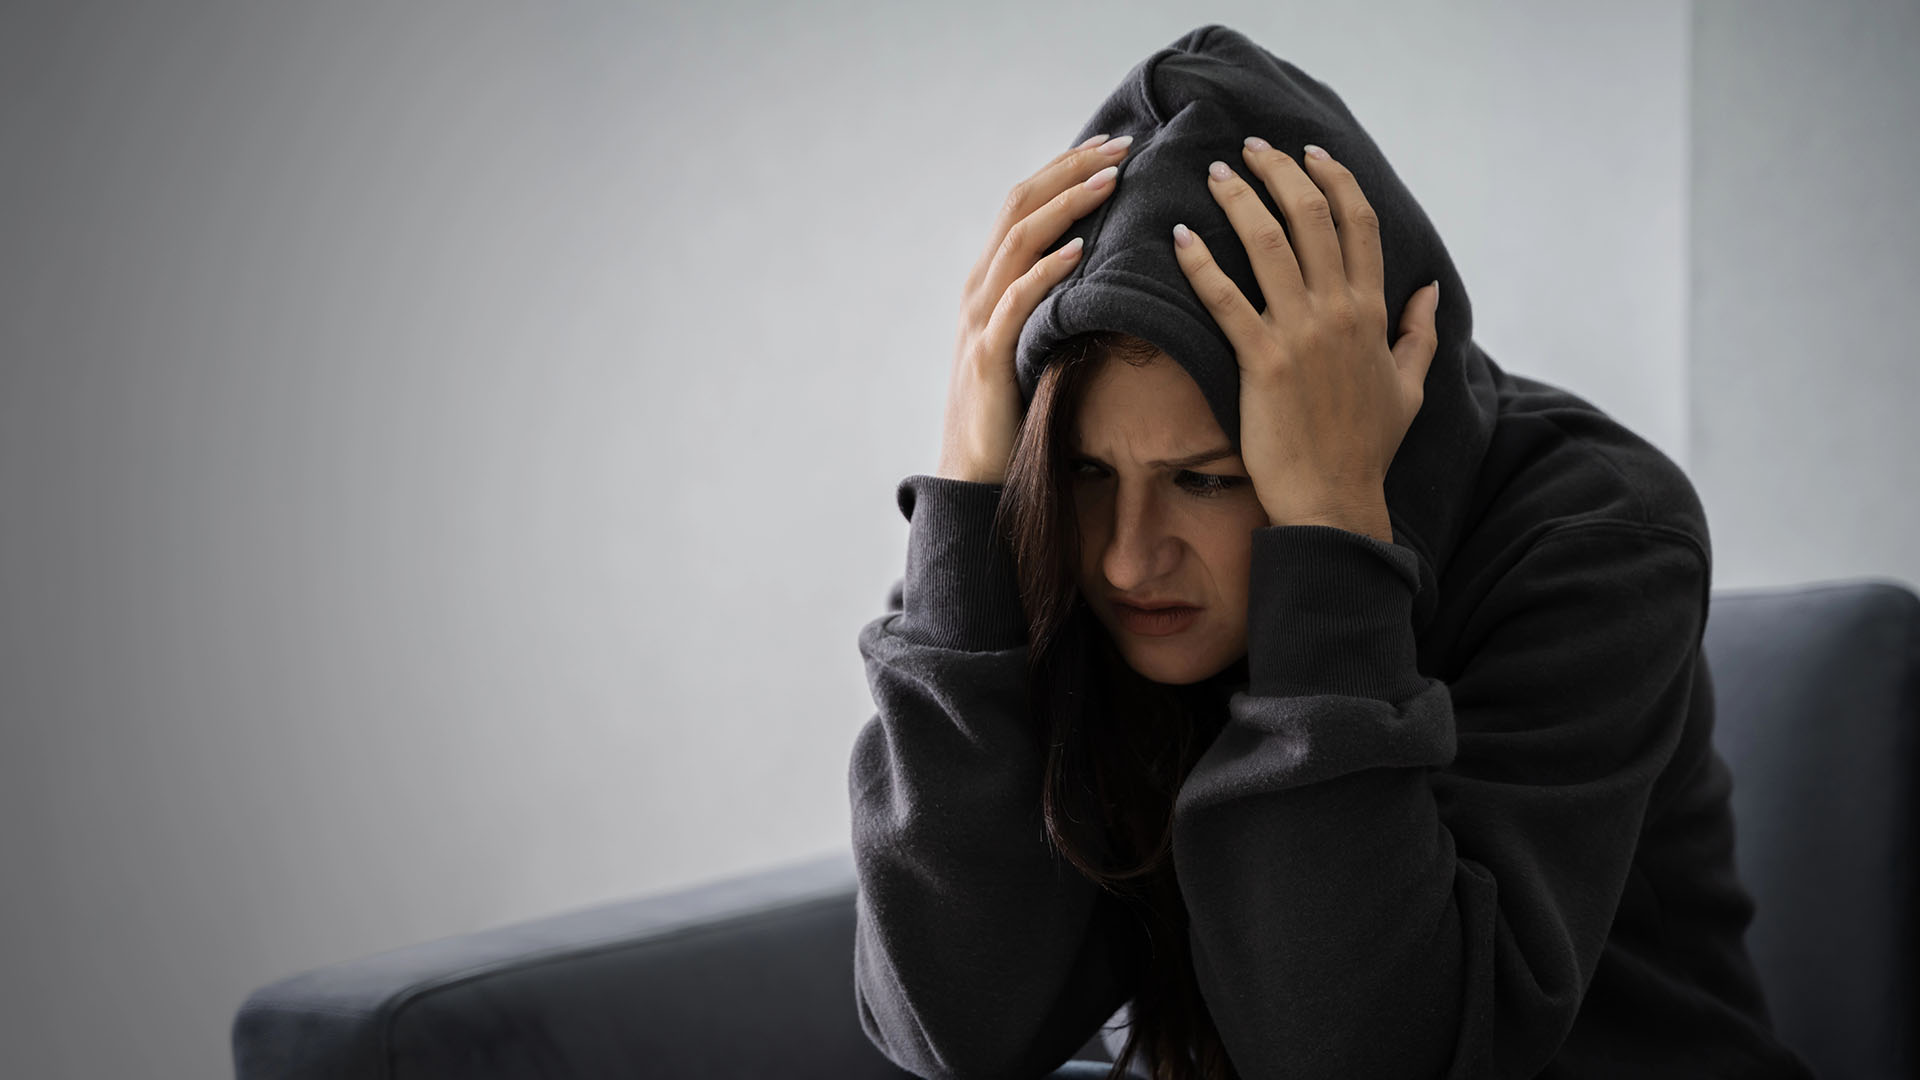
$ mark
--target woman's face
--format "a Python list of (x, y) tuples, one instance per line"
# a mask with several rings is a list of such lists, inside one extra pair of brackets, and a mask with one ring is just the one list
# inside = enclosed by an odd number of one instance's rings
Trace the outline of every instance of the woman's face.
[[(1244, 467), (1190, 375), (1163, 351), (1143, 367), (1109, 359), (1089, 381), (1067, 452), (1081, 541), (1079, 584), (1088, 605), (1134, 670), (1155, 682), (1185, 685), (1211, 676), (1245, 655), (1252, 533), (1270, 524)], [(1179, 618), (1143, 623), (1127, 616), (1126, 600), (1152, 604), (1171, 602), (1198, 609)]]

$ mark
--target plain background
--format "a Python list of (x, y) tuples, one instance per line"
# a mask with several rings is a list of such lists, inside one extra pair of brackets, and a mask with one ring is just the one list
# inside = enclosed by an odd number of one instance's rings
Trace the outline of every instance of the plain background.
[(896, 482), (934, 467), (960, 286), (1006, 190), (1058, 151), (1132, 64), (1207, 21), (1232, 25), (1338, 90), (1438, 225), (1470, 289), (1478, 341), (1505, 367), (1574, 389), (1646, 435), (1691, 472), (1710, 510), (1720, 588), (1869, 576), (1919, 581), (1915, 338), (1920, 12), (1913, 3), (1033, 3), (906, 4), (92, 3), (0, 5), (0, 933), (0, 1073), (45, 1078), (229, 1075), (228, 1024), (249, 989), (287, 974), (388, 948), (798, 860), (847, 843), (846, 755), (872, 707), (855, 641), (905, 563)]

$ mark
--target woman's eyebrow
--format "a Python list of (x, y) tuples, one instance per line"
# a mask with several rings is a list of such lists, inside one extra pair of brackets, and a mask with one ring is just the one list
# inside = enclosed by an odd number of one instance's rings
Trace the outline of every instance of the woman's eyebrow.
[[(1234, 452), (1231, 447), (1224, 447), (1174, 459), (1150, 461), (1146, 463), (1149, 467), (1162, 468), (1185, 468), (1210, 462), (1233, 456)], [(1103, 460), (1092, 454), (1077, 449), (1070, 452), (1074, 455), (1105, 464)]]

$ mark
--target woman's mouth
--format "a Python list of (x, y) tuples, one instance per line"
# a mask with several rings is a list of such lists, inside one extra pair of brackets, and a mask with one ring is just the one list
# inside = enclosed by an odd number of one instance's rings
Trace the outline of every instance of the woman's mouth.
[(1125, 628), (1134, 633), (1147, 636), (1164, 636), (1174, 634), (1186, 629), (1191, 625), (1201, 610), (1197, 607), (1182, 606), (1157, 609), (1149, 611), (1115, 601), (1114, 608), (1117, 616)]

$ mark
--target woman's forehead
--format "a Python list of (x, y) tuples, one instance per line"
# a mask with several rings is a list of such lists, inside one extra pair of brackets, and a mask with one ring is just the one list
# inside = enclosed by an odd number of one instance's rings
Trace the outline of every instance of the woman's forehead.
[(1180, 365), (1169, 359), (1141, 366), (1119, 362), (1108, 362), (1085, 389), (1076, 416), (1076, 428), (1087, 439), (1110, 433), (1137, 439), (1191, 434), (1212, 444), (1215, 437), (1223, 434), (1196, 381)]

